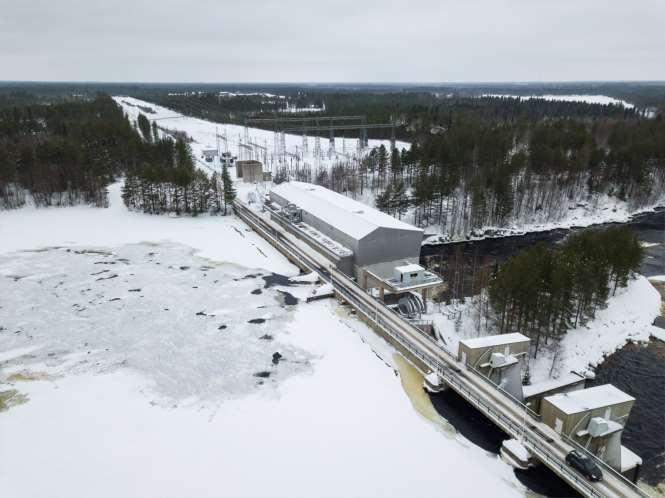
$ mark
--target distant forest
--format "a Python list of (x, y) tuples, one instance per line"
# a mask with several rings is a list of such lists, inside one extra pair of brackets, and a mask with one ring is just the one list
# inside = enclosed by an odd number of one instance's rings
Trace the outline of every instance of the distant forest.
[[(158, 93), (149, 97), (152, 101), (183, 113), (221, 122), (244, 124), (249, 117), (272, 116), (288, 103), (290, 107), (325, 106), (325, 115), (366, 115), (368, 122), (396, 122), (396, 138), (411, 141), (410, 151), (377, 150), (362, 160), (340, 161), (331, 168), (319, 168), (311, 164), (282, 165), (273, 173), (278, 181), (290, 178), (317, 183), (354, 197), (375, 202), (378, 208), (423, 227), (434, 227), (448, 239), (460, 239), (476, 233), (528, 221), (546, 223), (565, 218), (568, 210), (583, 206), (592, 212), (603, 207), (603, 198), (626, 201), (628, 210), (636, 210), (660, 201), (665, 193), (665, 126), (662, 115), (650, 109), (649, 119), (644, 116), (645, 109), (564, 101), (470, 96), (471, 88), (449, 91), (382, 91), (325, 89), (300, 89), (279, 94), (252, 92), (242, 95), (221, 94), (211, 91)], [(652, 102), (662, 94), (661, 110), (665, 101), (665, 85), (644, 85), (640, 87), (611, 85), (593, 90), (608, 90), (616, 96), (631, 95), (641, 102)], [(510, 91), (529, 94), (530, 88), (478, 87), (474, 91)], [(371, 138), (390, 139), (390, 130), (368, 130)], [(572, 86), (573, 91), (583, 92), (583, 88)], [(348, 137), (357, 137), (357, 132), (349, 132)], [(309, 116), (323, 115), (318, 113), (304, 113)]]
[[(23, 188), (32, 192), (36, 205), (59, 205), (84, 202), (103, 206), (105, 186), (118, 175), (128, 175), (126, 201), (134, 210), (195, 213), (223, 208), (223, 182), (205, 184), (205, 176), (180, 158), (186, 137), (166, 130), (157, 130), (129, 122), (109, 97), (89, 95), (95, 90), (129, 94), (185, 113), (221, 122), (244, 123), (248, 117), (268, 116), (289, 107), (325, 106), (325, 112), (304, 115), (364, 114), (370, 122), (395, 122), (397, 136), (411, 143), (410, 150), (375, 149), (365, 157), (340, 160), (329, 169), (305, 163), (283, 164), (272, 171), (277, 181), (292, 178), (317, 183), (362, 200), (422, 227), (433, 227), (447, 239), (459, 239), (527, 222), (544, 224), (565, 218), (569, 210), (582, 207), (591, 211), (607, 209), (608, 201), (623, 200), (629, 212), (661, 202), (665, 191), (665, 84), (629, 83), (546, 85), (451, 85), (432, 86), (358, 85), (353, 88), (330, 85), (267, 85), (227, 85), (35, 84), (0, 85), (0, 206), (19, 207), (25, 200)], [(476, 96), (480, 93), (532, 94), (539, 91), (550, 93), (601, 93), (635, 102), (637, 109), (583, 103)], [(391, 130), (375, 130), (370, 136), (387, 139)], [(642, 113), (649, 106), (649, 119)], [(149, 116), (150, 109), (139, 109)]]
[(137, 123), (131, 124), (119, 106), (107, 95), (99, 94), (94, 99), (81, 98), (58, 99), (53, 104), (29, 104), (40, 99), (25, 92), (14, 92), (5, 96), (5, 102), (11, 100), (11, 105), (0, 106), (0, 209), (20, 208), (30, 202), (38, 207), (84, 204), (100, 207), (108, 206), (107, 186), (121, 176), (126, 176), (123, 198), (128, 207), (150, 213), (169, 212), (195, 214), (212, 211), (223, 212), (234, 197), (228, 176), (210, 178), (195, 167), (189, 146), (182, 137), (172, 138), (153, 127), (142, 113)]

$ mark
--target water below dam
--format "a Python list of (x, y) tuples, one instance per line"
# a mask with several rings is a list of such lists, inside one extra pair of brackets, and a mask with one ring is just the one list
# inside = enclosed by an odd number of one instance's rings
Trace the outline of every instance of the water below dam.
[[(653, 486), (665, 482), (665, 369), (665, 342), (652, 340), (647, 344), (628, 344), (607, 358), (596, 370), (596, 378), (590, 385), (610, 383), (635, 397), (636, 401), (622, 437), (622, 443), (641, 456), (644, 462), (640, 472), (640, 479)], [(665, 275), (665, 208), (639, 215), (629, 222), (620, 224), (605, 224), (584, 228), (562, 229), (513, 236), (461, 242), (432, 246), (422, 246), (421, 263), (434, 268), (445, 276), (451, 272), (451, 260), (462, 266), (463, 283), (460, 287), (462, 296), (473, 295), (472, 281), (474, 269), (482, 264), (493, 265), (539, 242), (553, 247), (569, 235), (584, 230), (596, 230), (619, 225), (626, 226), (636, 233), (645, 248), (645, 257), (638, 272), (646, 276)], [(433, 407), (469, 440), (488, 451), (498, 453), (503, 439), (508, 437), (453, 392), (431, 395)], [(519, 480), (535, 493), (553, 497), (574, 496), (575, 492), (543, 465), (526, 471), (515, 471)]]

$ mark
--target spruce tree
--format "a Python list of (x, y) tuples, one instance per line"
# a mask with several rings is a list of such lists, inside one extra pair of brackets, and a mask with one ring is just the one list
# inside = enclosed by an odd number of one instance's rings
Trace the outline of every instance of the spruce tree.
[(224, 165), (222, 172), (223, 193), (224, 209), (224, 215), (228, 214), (227, 213), (227, 206), (232, 204), (236, 197), (236, 190), (234, 189), (232, 180), (230, 176), (226, 165)]
[(149, 121), (146, 116), (139, 112), (137, 123), (139, 129), (145, 140), (149, 143), (152, 139), (151, 130), (151, 126)]

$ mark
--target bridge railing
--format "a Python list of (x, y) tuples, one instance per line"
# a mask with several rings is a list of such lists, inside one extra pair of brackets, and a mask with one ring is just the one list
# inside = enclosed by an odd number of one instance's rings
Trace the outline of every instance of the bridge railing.
[(647, 498), (652, 498), (644, 491), (618, 471), (602, 460), (579, 443), (565, 434), (561, 434), (561, 438), (570, 445), (590, 458), (602, 469), (603, 474), (611, 474), (616, 478), (624, 482), (625, 485), (633, 487), (635, 492), (641, 496)]
[[(601, 497), (602, 495), (584, 479), (561, 462), (561, 458), (543, 446), (536, 437), (529, 433), (530, 429), (517, 425), (498, 410), (484, 401), (457, 379), (455, 375), (451, 375), (448, 365), (426, 353), (424, 353), (402, 334), (395, 330), (384, 320), (377, 316), (360, 300), (355, 297), (345, 285), (340, 285), (337, 289), (347, 301), (355, 303), (359, 311), (397, 341), (411, 353), (435, 371), (450, 384), (454, 386), (455, 390), (492, 419), (509, 434), (517, 438), (522, 437), (541, 460), (545, 459), (550, 465), (558, 468), (560, 473), (575, 484), (579, 489), (583, 489), (587, 495)], [(337, 282), (333, 276), (333, 286)]]
[[(362, 293), (364, 299), (371, 297), (347, 276), (334, 268), (324, 269), (320, 264), (304, 254), (300, 248), (294, 246), (278, 232), (266, 225), (259, 215), (238, 202), (236, 208), (243, 213), (245, 219), (251, 218), (251, 224), (256, 226), (273, 240), (293, 252), (292, 256), (296, 258), (306, 267), (321, 274), (322, 278), (330, 281), (337, 292), (346, 300), (354, 304), (356, 309), (413, 355), (434, 370), (470, 402), (488, 415), (508, 433), (517, 438), (522, 438), (529, 448), (539, 459), (547, 461), (552, 467), (556, 467), (566, 478), (589, 496), (602, 496), (596, 489), (574, 471), (561, 462), (561, 458), (542, 445), (539, 439), (542, 435), (534, 435), (532, 429), (522, 424), (516, 424), (502, 413), (484, 401), (464, 385), (450, 369), (450, 363), (442, 362), (437, 358), (425, 352), (406, 337), (399, 329), (409, 327), (413, 329), (413, 333), (418, 334), (456, 365), (457, 359), (452, 353), (422, 334), (420, 330), (411, 325), (384, 304), (373, 298), (371, 306), (357, 296)], [(467, 369), (482, 380), (523, 409), (534, 414), (528, 407), (474, 369)], [(615, 470), (601, 462), (601, 465), (641, 496), (649, 496)], [(588, 452), (575, 442), (565, 438), (573, 446)]]

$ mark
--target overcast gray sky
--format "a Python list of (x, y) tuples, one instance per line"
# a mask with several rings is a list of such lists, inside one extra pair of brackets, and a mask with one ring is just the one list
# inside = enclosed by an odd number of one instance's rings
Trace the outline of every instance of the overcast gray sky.
[(188, 0), (0, 0), (0, 80), (59, 80), (209, 82), (392, 82), (615, 80), (665, 80), (665, 0), (402, 0), (398, 2), (371, 0)]

